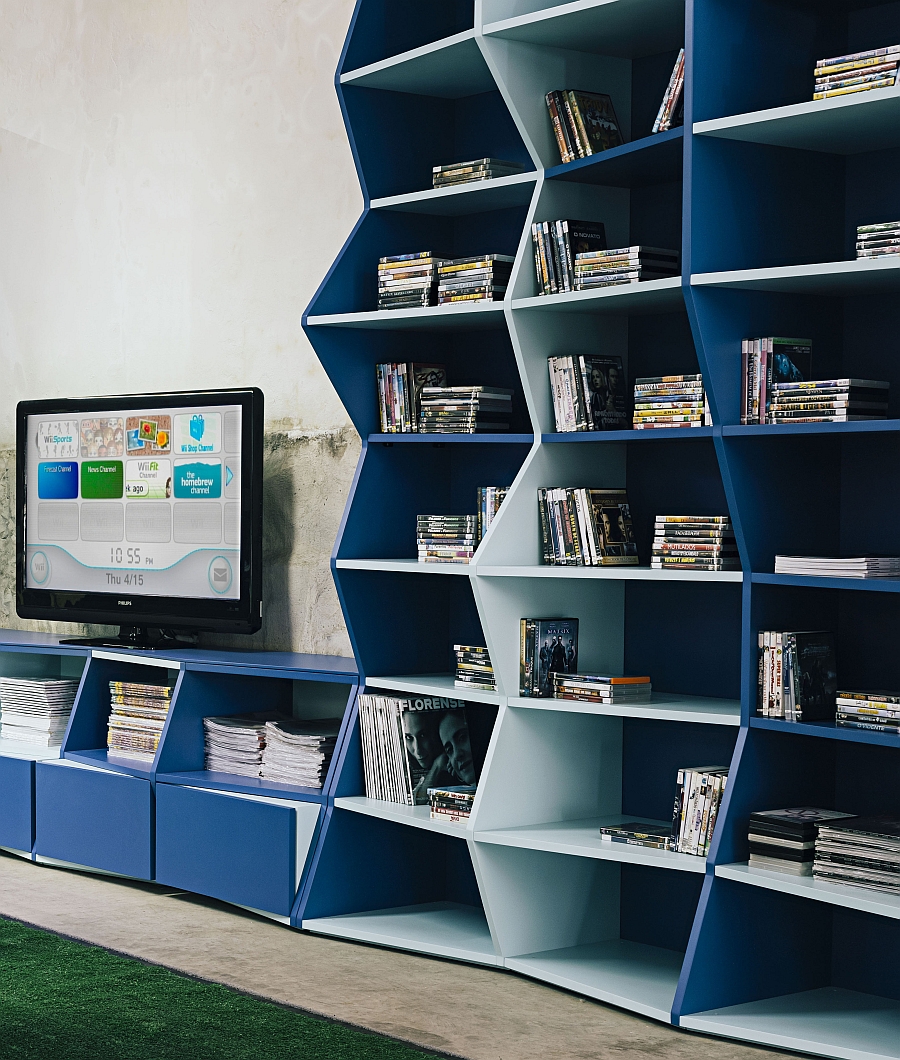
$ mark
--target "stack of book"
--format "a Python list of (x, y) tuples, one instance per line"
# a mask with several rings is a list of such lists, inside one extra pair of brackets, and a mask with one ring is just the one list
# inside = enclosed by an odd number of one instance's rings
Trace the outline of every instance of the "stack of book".
[(678, 852), (705, 857), (708, 853), (717, 816), (727, 782), (728, 768), (721, 766), (702, 766), (679, 769), (676, 782), (676, 793), (670, 839), (670, 848)]
[(621, 145), (624, 141), (611, 99), (609, 95), (575, 90), (555, 90), (547, 93), (545, 98), (562, 163), (566, 164), (576, 159), (584, 158)]
[(816, 879), (893, 894), (900, 894), (900, 818), (884, 816), (869, 817), (852, 817), (846, 820), (818, 826), (812, 876)]
[(683, 428), (700, 427), (711, 423), (708, 405), (706, 400), (702, 375), (698, 374), (636, 378), (634, 386), (634, 400), (633, 429)]
[(407, 362), (409, 363), (387, 363), (376, 365), (376, 375), (379, 406), (380, 429), (382, 433), (408, 433), (417, 432), (421, 409), (421, 392), (424, 387), (443, 387), (447, 384), (446, 366), (441, 364)]
[(24, 678), (2, 677), (0, 681), (0, 739), (29, 743), (37, 747), (57, 747), (61, 745), (68, 723), (79, 684), (77, 680), (54, 678)]
[(508, 255), (496, 254), (485, 254), (439, 262), (437, 269), (438, 285), (437, 291), (439, 305), (485, 300), (502, 300), (506, 292), (514, 258)]
[(900, 557), (870, 556), (845, 558), (775, 555), (775, 574), (826, 577), (867, 578), (900, 578)]
[(559, 699), (601, 703), (613, 705), (635, 705), (649, 702), (651, 698), (652, 686), (648, 676), (615, 676), (592, 674), (569, 674), (553, 673), (554, 698)]
[(836, 671), (835, 637), (830, 631), (758, 631), (758, 713), (762, 716), (797, 722), (831, 720), (835, 717)]
[(767, 419), (769, 423), (835, 422), (887, 419), (889, 391), (889, 382), (842, 378), (804, 382), (775, 383), (772, 388), (772, 398)]
[(324, 783), (335, 747), (341, 724), (340, 719), (302, 720), (291, 718), (266, 721), (260, 772), (261, 777), (271, 781), (298, 787), (321, 788)]
[(742, 361), (741, 424), (764, 424), (770, 421), (769, 417), (773, 388), (782, 384), (799, 385), (810, 379), (812, 348), (812, 340), (778, 337), (742, 339)]
[(548, 358), (548, 364), (556, 430), (561, 433), (625, 429), (628, 424), (625, 376), (621, 357), (585, 354), (576, 356), (560, 356)]
[(543, 296), (575, 290), (575, 255), (586, 252), (603, 250), (607, 247), (604, 222), (560, 219), (532, 224), (532, 236), (538, 289)]
[(419, 394), (420, 405), (419, 432), (424, 433), (468, 433), (505, 431), (509, 429), (512, 407), (512, 391), (501, 387), (474, 386), (424, 386)]
[(463, 823), (469, 819), (474, 801), (476, 790), (476, 785), (456, 785), (439, 788), (428, 788), (427, 793), (429, 801), (431, 818), (449, 823)]
[(861, 226), (857, 227), (857, 242), (856, 247), (858, 259), (864, 259), (873, 258), (900, 253), (900, 221)]
[(814, 100), (895, 86), (898, 64), (900, 60), (900, 45), (896, 45), (824, 59), (818, 60), (815, 69)]
[(266, 722), (279, 716), (272, 712), (260, 712), (249, 714), (203, 718), (205, 744), (205, 770), (259, 778), (265, 741)]
[(619, 249), (590, 251), (576, 254), (574, 270), (574, 290), (582, 291), (614, 285), (628, 284), (675, 277), (680, 275), (679, 251), (642, 246), (633, 246)]
[(680, 51), (674, 67), (656, 119), (652, 128), (652, 134), (667, 131), (672, 128), (683, 124), (684, 114), (683, 92), (685, 72), (685, 52), (683, 47)]
[(120, 761), (132, 765), (151, 765), (155, 757), (161, 735), (170, 709), (173, 689), (170, 685), (159, 685), (146, 683), (109, 681), (111, 708), (108, 724), (108, 759), (112, 762)]
[(537, 697), (552, 698), (554, 694), (554, 675), (573, 675), (577, 673), (579, 619), (574, 618), (548, 619), (524, 618), (520, 620), (520, 695), (524, 697)]
[(609, 566), (638, 565), (639, 561), (628, 500), (625, 489), (543, 488), (538, 490), (538, 496), (543, 562), (550, 565), (595, 566)]
[(807, 807), (752, 812), (749, 819), (749, 864), (752, 869), (774, 870), (800, 876), (812, 876), (817, 829), (821, 823), (851, 816), (840, 812)]
[(520, 173), (525, 167), (519, 163), (486, 157), (474, 160), (433, 167), (433, 188), (454, 186), (472, 182), (477, 182)]
[(740, 561), (729, 516), (711, 515), (686, 516), (682, 515), (657, 515), (655, 521), (650, 568), (715, 571), (740, 569)]
[(479, 543), (484, 537), (497, 514), (508, 492), (508, 487), (502, 487), (490, 486), (488, 487), (477, 487), (477, 539)]
[(894, 735), (900, 735), (900, 693), (875, 691), (871, 692), (843, 691), (838, 690), (836, 694), (836, 725), (844, 727), (884, 732)]
[(671, 825), (664, 822), (646, 821), (627, 821), (617, 825), (600, 826), (600, 837), (602, 842), (615, 843), (642, 847), (652, 849), (671, 849)]
[(383, 310), (417, 308), (436, 304), (437, 284), (436, 270), (442, 260), (427, 250), (416, 253), (383, 257), (379, 259), (378, 274), (377, 308)]
[(456, 662), (454, 685), (459, 688), (474, 688), (492, 691), (496, 691), (496, 681), (489, 653), (486, 647), (455, 644), (453, 648)]
[(477, 530), (477, 515), (417, 515), (417, 549), (419, 562), (434, 562), (469, 563), (477, 546), (476, 536)]

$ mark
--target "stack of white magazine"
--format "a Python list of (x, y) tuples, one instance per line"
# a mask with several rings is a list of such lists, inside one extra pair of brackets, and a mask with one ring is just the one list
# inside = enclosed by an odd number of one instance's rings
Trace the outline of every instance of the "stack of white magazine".
[(341, 723), (339, 719), (322, 719), (310, 720), (284, 719), (265, 723), (265, 748), (263, 752), (261, 774), (264, 779), (300, 787), (322, 788), (335, 747)]
[(782, 574), (827, 577), (872, 578), (880, 577), (889, 578), (900, 577), (900, 557), (868, 556), (844, 558), (775, 555), (775, 574)]
[(79, 684), (77, 680), (53, 678), (17, 678), (3, 677), (0, 681), (0, 739), (17, 741), (39, 747), (59, 747), (62, 742)]
[(259, 778), (266, 739), (266, 728), (267, 722), (284, 716), (270, 711), (239, 715), (215, 717), (205, 717), (203, 721), (205, 737), (205, 766), (207, 770)]

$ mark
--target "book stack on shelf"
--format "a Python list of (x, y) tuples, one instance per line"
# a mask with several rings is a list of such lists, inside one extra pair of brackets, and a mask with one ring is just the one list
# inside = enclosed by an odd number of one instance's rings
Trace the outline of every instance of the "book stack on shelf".
[(679, 251), (643, 246), (632, 246), (622, 248), (581, 252), (576, 254), (574, 269), (574, 291), (586, 291), (609, 286), (630, 284), (680, 276)]
[(381, 433), (413, 433), (418, 431), (421, 406), (421, 392), (424, 387), (444, 387), (447, 382), (446, 366), (441, 364), (408, 362), (404, 363), (386, 363), (376, 365), (376, 376)]
[(836, 671), (835, 637), (831, 631), (759, 631), (757, 680), (758, 694), (758, 713), (762, 716), (796, 722), (826, 721), (835, 719)]
[(265, 744), (261, 760), (260, 777), (271, 781), (293, 786), (319, 788), (323, 786), (335, 748), (340, 728), (340, 719), (325, 719), (303, 720), (291, 718), (280, 718), (267, 721), (265, 725)]
[(814, 101), (838, 96), (894, 86), (896, 82), (898, 63), (900, 59), (900, 44), (871, 50), (818, 60), (815, 69)]
[(538, 499), (543, 563), (551, 565), (580, 566), (637, 566), (639, 561), (627, 495), (625, 489), (543, 488), (538, 490)]
[(266, 722), (279, 716), (272, 712), (259, 712), (250, 714), (203, 718), (205, 746), (205, 770), (227, 773), (242, 776), (259, 777), (263, 753), (266, 743)]
[(871, 691), (872, 692), (838, 690), (836, 694), (836, 724), (841, 727), (883, 732), (894, 735), (900, 735), (900, 694), (891, 692)]
[(522, 618), (520, 622), (520, 696), (526, 697), (552, 698), (554, 694), (554, 675), (573, 675), (577, 673), (579, 620), (575, 618)]
[(748, 831), (750, 868), (782, 872), (799, 876), (812, 876), (818, 825), (822, 823), (851, 816), (842, 812), (807, 807), (751, 812)]
[(436, 820), (440, 820), (446, 823), (464, 823), (470, 818), (476, 791), (476, 785), (457, 785), (438, 788), (429, 788), (427, 792), (430, 808), (430, 818)]
[(360, 727), (366, 795), (373, 799), (405, 805), (429, 805), (428, 789), (475, 785), (477, 781), (475, 763), (471, 751), (464, 700), (441, 697), (394, 697), (363, 693), (358, 698)]
[(621, 358), (616, 356), (588, 355), (549, 357), (548, 364), (556, 430), (561, 433), (626, 429), (628, 422), (624, 372)]
[(858, 259), (868, 259), (892, 255), (900, 253), (900, 221), (860, 226), (857, 229), (857, 237), (856, 250)]
[(678, 770), (676, 782), (676, 792), (670, 841), (670, 847), (677, 852), (707, 857), (718, 813), (725, 790), (729, 769), (723, 766), (703, 766), (699, 767), (686, 767)]
[(378, 264), (377, 310), (389, 310), (427, 307), (436, 304), (437, 290), (437, 267), (444, 260), (433, 255), (431, 251), (381, 257)]
[(650, 568), (716, 571), (740, 569), (740, 561), (729, 516), (707, 515), (658, 515), (655, 519)]
[(604, 222), (562, 219), (533, 223), (531, 229), (537, 282), (542, 296), (575, 290), (575, 263), (577, 254), (605, 250), (607, 246)]
[(173, 688), (167, 685), (133, 682), (109, 681), (111, 708), (108, 724), (108, 761), (135, 765), (152, 765), (171, 704)]
[(477, 538), (479, 542), (483, 539), (498, 512), (508, 492), (508, 487), (487, 486), (489, 487), (477, 487), (476, 493), (477, 497), (476, 503), (477, 511)]
[(556, 699), (592, 702), (613, 705), (638, 705), (650, 702), (652, 690), (650, 678), (646, 676), (616, 676), (582, 673), (553, 673), (553, 694)]
[(440, 305), (464, 302), (502, 300), (506, 292), (514, 258), (508, 255), (496, 254), (483, 254), (469, 257), (445, 260), (437, 265), (438, 286), (437, 291), (437, 300)]
[(704, 388), (702, 374), (636, 378), (634, 386), (634, 400), (633, 429), (692, 428), (711, 424), (711, 418)]
[(889, 383), (881, 381), (842, 378), (804, 382), (775, 383), (772, 387), (772, 397), (767, 418), (768, 423), (839, 422), (886, 419), (888, 410)]
[(459, 688), (474, 688), (492, 691), (496, 691), (496, 681), (492, 664), (487, 647), (455, 644), (453, 648), (455, 659), (455, 686)]
[(470, 433), (508, 431), (512, 412), (512, 390), (502, 388), (472, 385), (468, 386), (423, 386), (419, 397), (420, 405), (419, 432), (424, 433)]
[(521, 173), (525, 169), (521, 164), (488, 157), (433, 167), (433, 187), (438, 188), (455, 186), (468, 183), (478, 182)]
[(853, 817), (840, 821), (820, 825), (817, 834), (812, 874), (815, 879), (894, 894), (900, 894), (900, 818), (888, 816)]
[(744, 338), (742, 346), (741, 424), (764, 424), (771, 421), (770, 416), (773, 388), (785, 383), (797, 388), (811, 377), (812, 340), (780, 337)]
[(417, 515), (417, 549), (419, 562), (432, 562), (469, 563), (476, 549), (477, 515)]
[(38, 747), (58, 747), (62, 743), (79, 685), (77, 680), (51, 678), (24, 678), (2, 677), (0, 681), (0, 739), (16, 741)]
[(601, 153), (606, 150), (622, 145), (624, 141), (610, 95), (574, 90), (555, 90), (547, 93), (545, 99), (562, 164)]
[(675, 127), (683, 125), (684, 119), (684, 97), (683, 93), (685, 72), (685, 49), (681, 48), (661, 103), (659, 111), (652, 128), (652, 134), (663, 132)]
[(900, 578), (900, 557), (870, 556), (843, 558), (825, 557), (775, 555), (775, 574), (824, 577), (869, 578)]

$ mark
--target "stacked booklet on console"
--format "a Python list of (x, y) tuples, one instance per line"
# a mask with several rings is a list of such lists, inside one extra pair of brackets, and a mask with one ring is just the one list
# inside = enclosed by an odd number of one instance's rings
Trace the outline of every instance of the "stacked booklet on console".
[(134, 682), (109, 681), (111, 708), (108, 724), (108, 760), (138, 767), (152, 765), (171, 704), (173, 686)]
[(39, 747), (58, 747), (62, 742), (79, 684), (77, 680), (50, 678), (18, 678), (4, 677), (0, 679), (0, 739), (17, 741)]
[(869, 578), (881, 577), (890, 578), (900, 577), (900, 557), (874, 556), (864, 556), (844, 558), (809, 556), (795, 556), (775, 555), (775, 573), (780, 574), (825, 577)]
[(263, 751), (266, 744), (266, 723), (281, 716), (274, 712), (259, 712), (250, 714), (216, 717), (204, 717), (203, 722), (205, 737), (205, 766), (207, 770), (244, 776), (259, 777)]
[(265, 779), (294, 786), (319, 788), (323, 786), (335, 747), (341, 723), (339, 719), (326, 719), (304, 720), (289, 718), (266, 721), (264, 735), (265, 743), (261, 760), (261, 776)]

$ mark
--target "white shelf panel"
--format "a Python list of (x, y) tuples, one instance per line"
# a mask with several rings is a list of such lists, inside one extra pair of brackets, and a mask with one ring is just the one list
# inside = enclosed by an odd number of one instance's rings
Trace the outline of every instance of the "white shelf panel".
[(421, 563), (416, 559), (338, 559), (336, 563), (337, 568), (363, 570), (414, 573), (459, 575), (468, 575), (472, 569), (474, 565), (457, 563)]
[(467, 31), (342, 74), (340, 79), (341, 84), (447, 98), (458, 98), (492, 90), (496, 86), (476, 42), (474, 29)]
[(420, 695), (449, 697), (475, 702), (499, 704), (501, 700), (500, 693), (480, 689), (455, 687), (453, 675), (448, 674), (431, 674), (423, 675), (385, 676), (365, 677), (366, 689), (378, 688)]
[(302, 928), (316, 933), (486, 965), (502, 966), (502, 958), (496, 955), (486, 919), (480, 908), (444, 902), (402, 907), (303, 921)]
[(623, 315), (641, 313), (667, 313), (683, 308), (682, 281), (679, 276), (664, 279), (605, 287), (590, 291), (579, 291), (514, 299), (511, 304), (514, 311), (537, 309), (549, 312), (568, 312), (618, 314)]
[(571, 567), (547, 565), (493, 566), (478, 564), (477, 569), (478, 576), (491, 577), (545, 578), (584, 580), (639, 581), (672, 581), (729, 582), (740, 583), (743, 579), (743, 571), (688, 571), (664, 569), (652, 569), (648, 567)]
[(900, 1002), (882, 997), (832, 987), (796, 993), (681, 1017), (679, 1026), (708, 1033), (747, 1040), (764, 1045), (848, 1060), (897, 1060), (900, 1056)]
[(381, 310), (312, 316), (307, 318), (308, 325), (369, 329), (406, 330), (467, 329), (504, 326), (503, 301), (486, 301), (468, 305), (447, 305), (398, 310)]
[(680, 47), (684, 39), (684, 0), (576, 0), (484, 25), (484, 35), (501, 37), (539, 45), (631, 58)]
[(841, 907), (854, 909), (900, 920), (900, 897), (870, 889), (847, 886), (781, 872), (752, 868), (745, 863), (716, 866), (717, 876), (770, 890), (802, 897)]
[(844, 155), (884, 149), (900, 145), (900, 93), (895, 87), (817, 101), (810, 101), (783, 107), (747, 113), (695, 123), (694, 134)]
[(759, 291), (821, 295), (850, 295), (900, 289), (900, 255), (894, 257), (871, 260), (852, 260), (780, 267), (697, 274), (691, 277), (691, 286), (755, 290)]
[(505, 964), (507, 968), (552, 984), (668, 1023), (683, 960), (682, 953), (622, 940), (611, 941), (506, 958)]
[(530, 202), (538, 175), (535, 171), (445, 188), (437, 188), (372, 200), (370, 204), (373, 209), (387, 211), (422, 214), (436, 216), (452, 216), (465, 215), (526, 205)]
[(43, 761), (61, 759), (61, 747), (48, 748), (31, 745), (25, 741), (5, 739), (0, 739), (0, 757), (6, 757), (37, 761)]
[(429, 806), (409, 806), (386, 802), (365, 797), (340, 797), (335, 800), (335, 807), (373, 817), (422, 829), (462, 838), (466, 838), (467, 828), (466, 823), (457, 823), (431, 819)]
[(655, 693), (649, 703), (631, 705), (623, 704), (610, 705), (563, 699), (520, 697), (510, 697), (507, 701), (509, 706), (544, 710), (650, 720), (661, 720), (740, 727), (740, 701), (660, 693)]
[(525, 849), (544, 851), (645, 866), (704, 874), (706, 867), (706, 858), (671, 851), (659, 850), (602, 841), (598, 829), (603, 825), (616, 825), (631, 821), (650, 824), (660, 823), (644, 818), (618, 814), (617, 815), (474, 832), (475, 841)]

